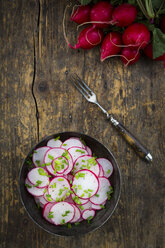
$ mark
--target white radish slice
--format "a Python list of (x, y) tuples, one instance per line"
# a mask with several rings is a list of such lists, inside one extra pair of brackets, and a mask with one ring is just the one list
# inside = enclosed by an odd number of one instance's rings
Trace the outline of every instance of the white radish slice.
[(83, 144), (80, 140), (79, 138), (73, 137), (71, 138), (70, 138), (64, 141), (61, 146), (62, 147), (66, 149), (69, 149), (71, 147), (75, 147), (76, 146), (81, 148), (85, 148)]
[(90, 199), (82, 199), (77, 196), (73, 193), (74, 194), (71, 194), (73, 201), (77, 204), (82, 205), (86, 204), (89, 200)]
[(52, 167), (54, 171), (54, 175), (63, 174), (64, 174), (64, 172), (68, 169), (69, 165), (69, 164), (68, 160), (64, 157), (61, 156), (56, 158), (52, 161)]
[(89, 220), (93, 219), (93, 218), (95, 215), (95, 210), (91, 209), (87, 209), (83, 211), (82, 214), (82, 218), (85, 220)]
[(106, 203), (106, 201), (103, 202), (103, 203), (99, 205), (93, 204), (92, 205), (92, 209), (99, 210), (103, 209), (103, 207)]
[(104, 176), (108, 178), (110, 177), (113, 172), (113, 168), (112, 163), (107, 159), (103, 158), (99, 158), (95, 160), (102, 166), (104, 172)]
[(75, 209), (70, 203), (64, 202), (57, 202), (59, 203), (55, 203), (52, 207), (51, 206), (50, 213), (52, 213), (53, 218), (50, 220), (56, 225), (62, 225), (71, 221), (72, 221), (75, 215)]
[(42, 196), (44, 194), (45, 188), (40, 188), (34, 187), (34, 185), (30, 183), (28, 179), (26, 177), (25, 183), (25, 187), (26, 185), (27, 190), (31, 195), (36, 196)]
[(28, 173), (27, 177), (30, 183), (34, 185), (38, 188), (45, 188), (49, 183), (49, 179), (48, 174), (46, 170), (42, 168), (34, 168)]
[(44, 157), (47, 151), (51, 149), (50, 147), (46, 146), (38, 148), (34, 151), (32, 158), (33, 163), (36, 167), (40, 166), (44, 164)]
[(110, 187), (111, 185), (109, 181), (106, 177), (100, 177), (98, 178), (99, 182), (99, 189), (96, 195), (90, 198), (90, 201), (94, 204), (99, 205), (103, 203), (103, 202), (107, 200), (108, 197), (107, 194), (110, 190)]
[(92, 156), (92, 151), (87, 145), (85, 148), (88, 154), (88, 155)]
[(48, 203), (44, 197), (42, 196), (38, 196), (40, 197), (34, 197), (35, 201), (37, 204), (38, 206), (38, 203), (40, 207), (43, 208), (44, 208), (44, 206)]
[(99, 183), (98, 179), (94, 173), (92, 171), (84, 169), (85, 170), (78, 171), (74, 176), (72, 184), (72, 188), (75, 194), (79, 197), (83, 199), (87, 199), (91, 197), (97, 193), (99, 187)]
[(101, 165), (100, 166), (100, 170), (99, 177), (103, 177), (104, 175), (104, 171)]
[(98, 176), (100, 172), (100, 167), (98, 163), (96, 162), (95, 158), (89, 155), (84, 155), (80, 157), (74, 162), (74, 166), (73, 171), (74, 173), (78, 171), (83, 169), (87, 169), (93, 172), (93, 174), (94, 172), (96, 176)]
[(73, 206), (75, 210), (75, 213), (74, 218), (69, 222), (72, 223), (78, 222), (81, 216), (81, 213), (78, 207), (73, 204), (71, 205)]
[(70, 185), (67, 179), (61, 176), (59, 177), (55, 177), (57, 178), (52, 179), (48, 187), (48, 193), (52, 199), (58, 202), (59, 201), (65, 199), (65, 198), (69, 193), (70, 189)]
[(68, 151), (71, 155), (73, 159), (73, 164), (77, 158), (83, 155), (88, 155), (88, 152), (83, 148), (79, 148), (81, 147), (73, 146), (75, 147), (70, 147), (68, 150)]
[(92, 209), (92, 204), (89, 200), (86, 204), (81, 205), (77, 205), (78, 209), (79, 207), (81, 214), (84, 210), (88, 209)]
[(73, 166), (73, 161), (71, 156), (68, 151), (62, 148), (53, 148), (49, 150), (48, 150), (45, 155), (44, 159), (44, 163), (48, 164), (47, 165), (46, 168), (51, 175), (55, 176), (54, 171), (51, 165), (52, 161), (56, 158), (62, 156), (66, 157), (66, 159), (67, 159), (69, 163), (69, 167), (68, 168), (65, 172), (65, 174), (67, 174), (72, 170)]
[(59, 140), (53, 139), (52, 139), (47, 142), (47, 146), (52, 147), (50, 148), (60, 147), (62, 145), (62, 141), (58, 139)]
[(43, 216), (48, 222), (52, 223), (52, 221), (50, 217), (52, 216), (48, 213), (50, 213), (50, 209), (52, 208), (53, 204), (51, 203), (47, 203), (44, 207), (43, 212)]

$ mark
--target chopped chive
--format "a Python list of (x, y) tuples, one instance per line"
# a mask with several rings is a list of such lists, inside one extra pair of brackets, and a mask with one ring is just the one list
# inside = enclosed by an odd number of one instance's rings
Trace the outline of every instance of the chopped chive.
[(86, 145), (86, 144), (84, 140), (80, 137), (80, 141), (84, 144), (85, 147)]
[(84, 209), (81, 204), (79, 207), (81, 210), (85, 210)]
[(35, 163), (36, 161), (37, 166), (40, 166), (40, 160), (36, 160)]
[(61, 215), (64, 217), (68, 215), (69, 212), (70, 214), (70, 211), (69, 210), (64, 212), (66, 213)]
[(60, 157), (59, 156), (58, 160), (62, 160), (64, 158)]
[(48, 158), (52, 160), (54, 160), (54, 157), (49, 154), (48, 153)]
[(67, 191), (66, 196), (70, 196), (70, 193), (68, 192)]
[(62, 164), (61, 167), (61, 169), (64, 169), (64, 164)]
[(84, 193), (80, 196), (83, 197), (85, 194)]
[(54, 188), (54, 186), (52, 185), (49, 187)]
[(100, 206), (103, 210), (105, 207), (105, 206), (101, 204)]
[(89, 189), (88, 190), (89, 192), (93, 192), (93, 190)]
[(47, 189), (45, 188), (43, 193), (46, 193), (47, 191)]
[(40, 203), (38, 201), (37, 206), (38, 210), (40, 207)]
[(110, 168), (107, 172), (108, 175), (110, 172)]
[(78, 185), (78, 187), (81, 191), (82, 190), (82, 186), (80, 185)]
[(34, 186), (34, 187), (38, 187), (42, 182), (43, 181), (37, 180), (35, 185)]
[(64, 189), (68, 190), (68, 187), (64, 187)]
[(77, 193), (77, 188), (74, 189), (75, 193)]
[(61, 222), (62, 225), (65, 224), (65, 219), (62, 219)]
[(88, 194), (88, 191), (87, 190), (83, 190), (85, 191), (83, 192)]
[(56, 196), (56, 202), (60, 201), (59, 200)]
[(45, 169), (39, 168), (38, 171), (39, 174), (44, 176), (48, 176), (48, 174), (43, 170)]
[(79, 178), (79, 175), (77, 174), (76, 173), (75, 177), (78, 181)]
[(73, 223), (75, 224), (75, 226), (79, 225), (81, 223), (78, 222)]
[(67, 146), (67, 144), (63, 144), (62, 146)]
[(58, 195), (60, 196), (64, 190), (63, 189), (59, 189), (59, 194)]
[(51, 165), (51, 162), (49, 162), (44, 165), (48, 166)]
[(69, 193), (72, 194), (73, 194), (73, 191), (69, 190)]
[(79, 165), (78, 161), (75, 165), (77, 165), (75, 166)]
[(62, 198), (61, 200), (61, 196), (59, 199), (59, 202), (61, 202)]
[(83, 163), (85, 163), (85, 160), (82, 160)]
[(72, 189), (76, 187), (76, 185), (72, 185), (71, 189), (72, 187)]
[(86, 219), (88, 220), (92, 220), (93, 218), (93, 216), (90, 216)]
[(56, 188), (56, 183), (54, 183), (54, 188)]
[(65, 201), (65, 196), (63, 196), (63, 201)]
[(58, 181), (64, 181), (64, 179), (60, 178), (59, 177)]
[(54, 142), (55, 141), (60, 139), (60, 136), (56, 136), (58, 137), (54, 138)]
[(79, 153), (84, 154), (86, 152), (81, 150), (81, 149), (76, 149), (76, 152), (81, 152)]
[(81, 172), (78, 173), (79, 177), (85, 177), (85, 173), (79, 173)]
[(88, 195), (89, 199), (91, 197), (91, 193), (89, 193)]
[(33, 153), (37, 153), (36, 149), (35, 151), (34, 149)]
[(69, 222), (67, 225), (67, 226), (69, 229), (73, 227), (72, 226)]
[(72, 184), (72, 180), (70, 180), (70, 184)]
[(48, 212), (50, 213), (46, 216), (50, 219), (54, 217), (53, 215), (53, 212)]
[(51, 178), (51, 175), (47, 175), (47, 177)]
[(99, 197), (99, 194), (95, 194), (96, 197)]
[(24, 185), (28, 188), (32, 188), (33, 187), (27, 184)]

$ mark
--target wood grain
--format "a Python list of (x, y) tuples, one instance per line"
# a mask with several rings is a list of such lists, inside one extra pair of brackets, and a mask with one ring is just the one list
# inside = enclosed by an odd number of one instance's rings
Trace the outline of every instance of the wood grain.
[[(66, 1), (48, 0), (1, 1), (0, 15), (1, 19), (0, 30), (0, 62), (0, 82), (1, 86), (0, 97), (1, 120), (0, 125), (1, 173), (0, 234), (0, 248), (49, 248), (53, 247), (60, 248), (68, 247), (77, 248), (163, 248), (165, 244), (163, 224), (164, 208), (164, 151), (165, 147), (164, 126), (165, 121), (164, 114), (164, 94), (165, 90), (164, 81), (164, 73), (162, 64), (158, 62), (153, 63), (143, 58), (134, 66), (125, 68), (117, 57), (104, 63), (100, 63), (100, 51), (98, 47), (90, 51), (72, 50), (68, 47), (63, 37), (62, 24), (63, 13), (66, 6)], [(38, 228), (27, 215), (20, 201), (18, 189), (18, 176), (22, 161), (31, 147), (38, 142), (38, 134), (40, 141), (45, 136), (62, 131), (79, 131), (90, 135), (102, 142), (113, 152), (119, 164), (122, 175), (122, 192), (118, 207), (112, 217), (103, 227), (92, 233), (74, 238), (69, 238), (53, 236)], [(151, 152), (153, 156), (153, 164), (147, 164), (139, 158), (104, 117), (97, 107), (85, 101), (73, 87), (67, 83), (66, 73), (77, 72), (96, 93), (101, 104), (131, 131)], [(76, 39), (75, 34), (76, 26), (68, 24), (67, 29), (68, 38), (74, 43)], [(36, 106), (31, 90), (34, 80), (34, 94), (36, 98), (39, 115), (39, 131), (37, 131)], [(36, 52), (34, 61), (34, 47)]]

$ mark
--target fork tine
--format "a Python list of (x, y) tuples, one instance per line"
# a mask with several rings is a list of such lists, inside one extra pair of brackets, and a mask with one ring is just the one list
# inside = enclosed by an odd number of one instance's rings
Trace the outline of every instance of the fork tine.
[[(88, 95), (90, 93), (91, 96), (93, 93), (93, 92), (81, 78), (75, 73), (74, 74), (77, 79), (81, 84), (81, 85), (85, 87), (84, 89), (88, 90), (89, 91)], [(81, 86), (81, 88), (82, 88), (82, 87)]]
[[(68, 80), (70, 83), (74, 84), (74, 86), (77, 88), (78, 91), (88, 100), (88, 97), (89, 95), (88, 92), (85, 91), (83, 91), (85, 89), (81, 87), (81, 88), (79, 87), (79, 83), (77, 83), (77, 81), (76, 81), (74, 79), (70, 77)], [(73, 80), (74, 80), (74, 81)], [(76, 83), (75, 83), (76, 82)], [(81, 89), (82, 88), (82, 89)]]
[[(76, 74), (75, 75), (74, 77), (74, 75), (71, 75), (71, 81), (73, 82), (77, 89), (79, 89), (79, 92), (81, 88), (81, 94), (83, 90), (83, 93), (87, 95), (89, 98), (90, 96), (90, 95), (88, 91), (83, 87), (81, 83), (82, 83), (81, 80), (82, 79), (79, 79), (76, 75)], [(75, 76), (76, 76), (76, 77), (75, 79)]]

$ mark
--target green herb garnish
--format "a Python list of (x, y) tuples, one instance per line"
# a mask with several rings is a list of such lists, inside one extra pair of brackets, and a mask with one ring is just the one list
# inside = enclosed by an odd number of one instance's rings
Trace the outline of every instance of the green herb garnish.
[(54, 138), (54, 142), (55, 141), (60, 139), (60, 136), (56, 136), (58, 137)]
[(54, 157), (49, 154), (48, 153), (48, 158), (52, 160), (54, 160)]
[(27, 184), (24, 185), (28, 188), (32, 188), (33, 187)]

